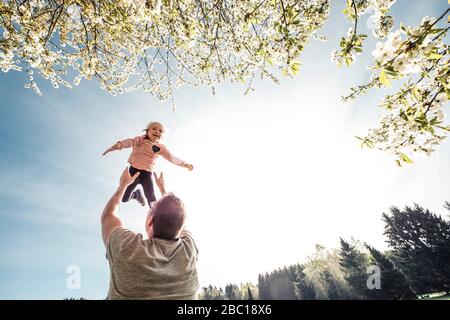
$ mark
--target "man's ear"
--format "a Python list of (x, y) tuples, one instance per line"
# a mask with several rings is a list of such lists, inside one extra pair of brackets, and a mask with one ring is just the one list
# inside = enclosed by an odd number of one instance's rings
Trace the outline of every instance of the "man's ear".
[(153, 235), (153, 215), (150, 211), (149, 214), (147, 216), (145, 228), (149, 238), (151, 238)]
[(150, 210), (147, 216), (146, 222), (146, 226), (152, 226), (153, 224), (153, 215), (151, 211), (152, 210)]
[(149, 218), (149, 225), (153, 226), (151, 225), (153, 225), (154, 217), (152, 213)]

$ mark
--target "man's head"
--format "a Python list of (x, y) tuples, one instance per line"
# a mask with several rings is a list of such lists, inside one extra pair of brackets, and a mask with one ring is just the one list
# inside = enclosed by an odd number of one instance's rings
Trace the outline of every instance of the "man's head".
[(184, 225), (185, 219), (185, 210), (184, 205), (180, 199), (173, 194), (169, 193), (155, 202), (147, 217), (146, 227), (147, 233), (149, 238), (155, 237), (170, 240), (177, 239)]

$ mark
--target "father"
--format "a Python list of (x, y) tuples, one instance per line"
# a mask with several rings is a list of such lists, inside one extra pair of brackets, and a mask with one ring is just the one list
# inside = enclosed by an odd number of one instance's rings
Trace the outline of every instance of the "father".
[(184, 229), (185, 215), (185, 207), (179, 198), (172, 194), (166, 194), (163, 175), (154, 175), (156, 183), (161, 192), (162, 197), (154, 203), (147, 216), (145, 227), (148, 238), (144, 240), (141, 234), (137, 234), (125, 228), (118, 215), (118, 211), (121, 200), (126, 189), (140, 173), (131, 176), (127, 167), (121, 176), (119, 187), (107, 204), (101, 218), (103, 240), (105, 244), (110, 268), (110, 283), (108, 295), (108, 299), (196, 299), (196, 293), (199, 286), (196, 266), (198, 251), (194, 240), (189, 232)]

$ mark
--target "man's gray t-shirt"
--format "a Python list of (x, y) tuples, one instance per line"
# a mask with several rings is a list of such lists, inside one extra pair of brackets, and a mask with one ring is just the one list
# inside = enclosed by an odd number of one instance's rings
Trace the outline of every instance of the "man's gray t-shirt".
[(194, 240), (188, 231), (182, 231), (179, 240), (172, 241), (156, 238), (143, 240), (142, 234), (137, 234), (127, 229), (119, 227), (110, 235), (107, 245), (107, 255), (110, 267), (110, 283), (108, 295), (108, 299), (196, 299), (196, 295), (199, 285), (196, 266), (198, 251)]

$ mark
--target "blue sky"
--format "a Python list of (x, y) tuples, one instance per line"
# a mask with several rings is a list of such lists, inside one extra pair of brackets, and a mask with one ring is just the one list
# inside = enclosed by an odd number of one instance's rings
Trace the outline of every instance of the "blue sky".
[[(313, 252), (315, 243), (337, 248), (339, 236), (357, 238), (385, 249), (381, 213), (393, 205), (401, 206), (417, 202), (438, 213), (446, 214), (442, 205), (448, 198), (450, 149), (447, 141), (430, 157), (417, 157), (415, 165), (399, 169), (387, 155), (371, 150), (361, 150), (354, 136), (375, 125), (382, 112), (376, 105), (386, 91), (373, 91), (353, 103), (344, 105), (339, 99), (350, 86), (365, 82), (369, 75), (366, 66), (370, 64), (374, 41), (366, 43), (365, 52), (351, 69), (335, 67), (330, 60), (330, 54), (350, 25), (340, 13), (341, 5), (334, 4), (332, 17), (322, 33), (330, 39), (325, 43), (313, 41), (303, 54), (300, 74), (294, 79), (283, 78), (280, 86), (257, 80), (254, 91), (244, 97), (245, 86), (225, 84), (216, 88), (216, 97), (207, 89), (182, 88), (176, 94), (177, 109), (173, 111), (169, 103), (161, 102), (140, 91), (114, 97), (100, 89), (95, 81), (83, 82), (75, 90), (53, 89), (43, 81), (39, 81), (43, 97), (23, 88), (26, 74), (14, 72), (0, 75), (0, 299), (57, 299), (68, 297), (105, 298), (108, 289), (109, 271), (100, 234), (99, 218), (104, 205), (114, 191), (129, 154), (129, 149), (102, 157), (101, 152), (117, 140), (138, 135), (148, 121), (159, 120), (170, 128), (165, 144), (179, 157), (194, 164), (196, 170), (188, 172), (161, 161), (158, 169), (165, 171), (168, 187), (184, 200), (189, 211), (188, 226), (196, 237), (200, 251), (199, 270), (202, 284), (223, 285), (230, 282), (256, 281), (258, 273), (300, 261)], [(398, 26), (400, 21), (412, 25), (419, 24), (423, 15), (438, 16), (448, 6), (445, 0), (419, 1), (397, 1), (392, 9)], [(122, 218), (130, 228), (142, 232), (146, 212), (134, 202), (121, 207)], [(77, 264), (81, 269), (81, 290), (68, 290), (66, 268)]]

